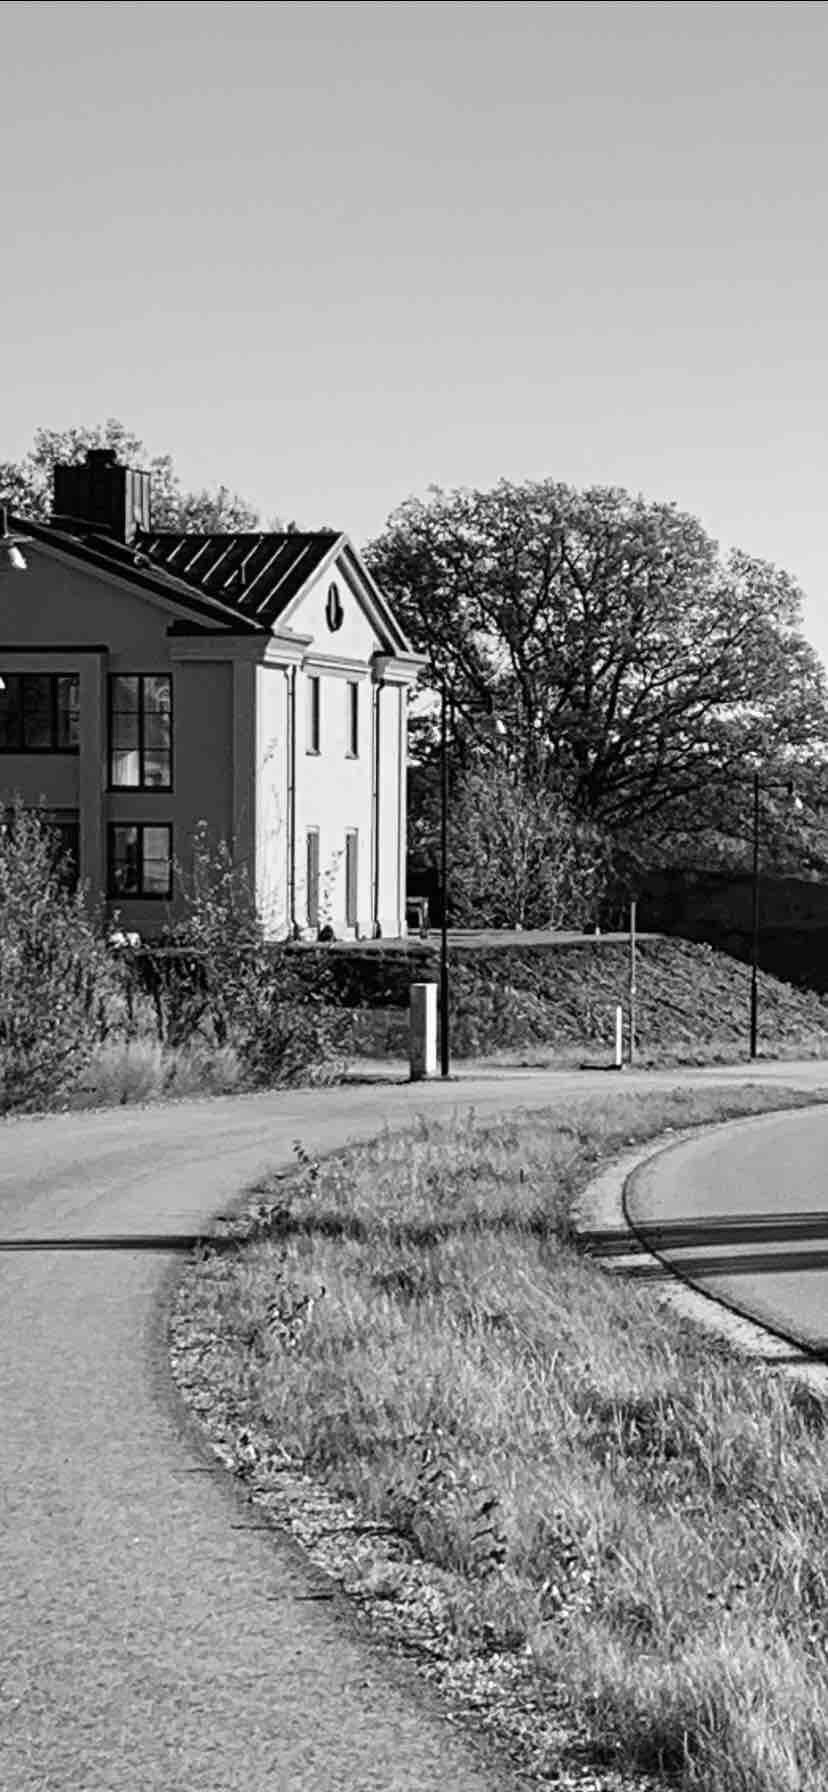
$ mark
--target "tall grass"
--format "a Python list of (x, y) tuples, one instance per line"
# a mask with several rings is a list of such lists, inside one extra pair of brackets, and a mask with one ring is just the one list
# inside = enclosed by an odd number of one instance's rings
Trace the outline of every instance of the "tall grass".
[(539, 1697), (588, 1719), (595, 1755), (701, 1792), (822, 1792), (828, 1749), (828, 1558), (826, 1554), (828, 1407), (666, 1313), (655, 1291), (609, 1276), (574, 1247), (572, 1199), (599, 1157), (670, 1126), (778, 1105), (780, 1093), (706, 1091), (573, 1102), (566, 1119), (533, 1113), (491, 1126), (430, 1124), (319, 1166), (307, 1162), (297, 1181), (258, 1190), (259, 1236), (242, 1252), (205, 1258), (182, 1288), (182, 1311), (191, 1334), (210, 1338), (213, 1399), (230, 1434), (241, 1426), (351, 1500), (445, 1576), (457, 1650), (531, 1653)]

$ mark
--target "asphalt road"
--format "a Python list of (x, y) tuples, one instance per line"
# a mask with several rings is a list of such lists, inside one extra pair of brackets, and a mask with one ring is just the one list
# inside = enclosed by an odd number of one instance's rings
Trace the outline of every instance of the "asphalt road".
[[(573, 1093), (616, 1086), (602, 1074), (523, 1073), (426, 1086), (368, 1087), (184, 1103), (172, 1107), (5, 1123), (0, 1132), (0, 1784), (2, 1792), (232, 1792), (380, 1792), (507, 1792), (508, 1782), (451, 1729), (409, 1670), (380, 1656), (359, 1637), (343, 1604), (320, 1597), (320, 1582), (291, 1543), (257, 1529), (228, 1476), (204, 1457), (172, 1389), (166, 1358), (165, 1299), (177, 1270), (176, 1242), (207, 1226), (258, 1173), (292, 1162), (295, 1138), (322, 1153), (426, 1113), (473, 1106), (480, 1113), (569, 1102)], [(746, 1079), (738, 1071), (631, 1075), (624, 1086), (671, 1087), (680, 1083)], [(824, 1086), (828, 1065), (765, 1066), (764, 1079)]]
[(650, 1249), (695, 1287), (828, 1361), (828, 1111), (818, 1109), (739, 1122), (662, 1152), (630, 1177), (625, 1196), (627, 1214)]

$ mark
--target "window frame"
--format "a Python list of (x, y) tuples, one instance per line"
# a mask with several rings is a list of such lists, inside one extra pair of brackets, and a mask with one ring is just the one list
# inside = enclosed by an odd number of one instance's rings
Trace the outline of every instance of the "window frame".
[(358, 925), (359, 909), (359, 831), (356, 827), (345, 830), (345, 926), (356, 929)]
[[(140, 794), (171, 794), (174, 787), (173, 737), (173, 678), (170, 672), (148, 672), (142, 673), (117, 671), (108, 673), (107, 690), (107, 789), (109, 793), (136, 792)], [(113, 777), (115, 748), (113, 727), (115, 711), (113, 702), (115, 679), (138, 679), (138, 744), (136, 750), (138, 754), (140, 781), (136, 783), (115, 783)], [(146, 733), (146, 711), (144, 699), (145, 682), (149, 679), (165, 679), (169, 687), (169, 780), (167, 784), (147, 783), (145, 776)]]
[[(170, 901), (173, 893), (173, 828), (170, 822), (151, 820), (120, 820), (109, 822), (107, 830), (107, 895), (110, 900), (122, 902), (135, 901)], [(168, 881), (166, 891), (150, 890), (144, 889), (144, 869), (145, 865), (144, 834), (148, 828), (163, 829), (167, 834), (169, 846), (168, 857)], [(139, 890), (133, 891), (118, 890), (115, 883), (115, 837), (117, 830), (133, 829), (137, 830)]]
[(358, 680), (347, 680), (346, 685), (346, 757), (351, 760), (360, 758), (359, 747), (359, 713), (360, 709), (359, 698), (360, 686)]
[[(0, 669), (5, 688), (13, 680), (18, 686), (18, 711), (17, 740), (10, 746), (0, 741), (0, 755), (37, 756), (78, 756), (80, 749), (80, 740), (72, 745), (59, 745), (59, 729), (60, 709), (58, 697), (60, 680), (64, 680), (76, 683), (78, 690), (78, 704), (77, 708), (78, 732), (80, 727), (80, 674), (75, 672), (28, 671), (14, 672)], [(25, 738), (25, 688), (26, 680), (49, 680), (49, 744), (41, 746), (27, 745)], [(66, 714), (74, 713), (68, 708)]]
[(308, 673), (308, 698), (306, 724), (306, 753), (317, 757), (321, 752), (321, 678), (319, 674)]
[[(305, 903), (307, 926), (318, 929), (320, 924), (320, 829), (316, 826), (306, 828), (305, 857), (306, 881), (306, 899)], [(313, 876), (311, 875), (312, 857), (314, 861)]]

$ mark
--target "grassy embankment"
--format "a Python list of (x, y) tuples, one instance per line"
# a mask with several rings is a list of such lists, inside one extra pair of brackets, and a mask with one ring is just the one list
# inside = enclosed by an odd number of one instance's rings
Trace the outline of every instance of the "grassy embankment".
[(827, 1405), (700, 1333), (660, 1303), (657, 1288), (624, 1282), (578, 1251), (572, 1235), (572, 1203), (601, 1158), (669, 1129), (807, 1100), (788, 1091), (707, 1089), (667, 1095), (617, 1091), (602, 1102), (567, 1099), (566, 1113), (525, 1114), (496, 1125), (429, 1123), (317, 1165), (301, 1154), (297, 1173), (262, 1186), (225, 1230), (245, 1248), (206, 1253), (184, 1272), (172, 1326), (176, 1378), (215, 1443), (278, 1522), (288, 1522), (387, 1630), (416, 1649), (439, 1681), (541, 1780), (559, 1764), (599, 1762), (702, 1792), (823, 1792), (828, 1751)]
[[(499, 944), (451, 950), (451, 1034), (453, 1058), (521, 1066), (606, 1064), (612, 1061), (616, 1003), (626, 1003), (629, 961), (625, 942), (589, 939), (577, 943)], [(749, 973), (743, 964), (710, 948), (676, 939), (648, 938), (641, 942), (638, 958), (638, 1060), (642, 1065), (739, 1061), (747, 1056)], [(321, 1046), (302, 1065), (299, 1081), (332, 1082), (357, 1071), (365, 1057), (407, 1064), (409, 984), (415, 979), (436, 977), (435, 950), (399, 949), (392, 942), (384, 949), (302, 949), (298, 956), (311, 988), (317, 973), (330, 979), (340, 1003), (317, 1006), (313, 1026)], [(175, 1045), (159, 1030), (152, 1002), (142, 996), (135, 1002), (130, 1030), (118, 1026), (95, 1050), (76, 1087), (61, 1096), (60, 1106), (84, 1108), (146, 1102), (192, 1095), (240, 1092), (257, 1084), (232, 1038), (217, 1043), (208, 1021)], [(760, 1055), (782, 1057), (822, 1055), (828, 1045), (828, 1008), (817, 994), (760, 977)]]
[[(629, 949), (625, 940), (585, 939), (577, 942), (459, 946), (450, 951), (452, 1050), (458, 1059), (482, 1056), (528, 1065), (608, 1062), (612, 1058), (616, 1005), (628, 1003)], [(744, 964), (703, 944), (650, 935), (639, 943), (637, 958), (637, 1039), (640, 1063), (725, 1062), (747, 1057), (750, 971)], [(353, 1041), (358, 1054), (407, 1057), (407, 991), (413, 978), (437, 979), (435, 945), (427, 952), (414, 943), (407, 954), (389, 947), (386, 953), (340, 954), (330, 960), (345, 997), (362, 986), (364, 1008), (354, 1010)], [(771, 1056), (822, 1055), (828, 1045), (828, 1008), (814, 991), (799, 989), (759, 973), (759, 1054)]]

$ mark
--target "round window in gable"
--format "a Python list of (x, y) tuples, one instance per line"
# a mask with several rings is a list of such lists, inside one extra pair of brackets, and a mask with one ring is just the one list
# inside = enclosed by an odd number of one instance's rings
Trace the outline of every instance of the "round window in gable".
[(328, 589), (326, 605), (326, 621), (331, 632), (335, 632), (341, 627), (343, 619), (343, 607), (337, 584), (333, 582)]

